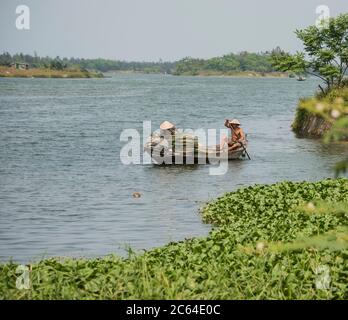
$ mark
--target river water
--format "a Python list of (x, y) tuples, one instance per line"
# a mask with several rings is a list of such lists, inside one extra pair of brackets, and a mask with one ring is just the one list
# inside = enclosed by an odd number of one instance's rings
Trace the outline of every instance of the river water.
[[(0, 79), (0, 260), (26, 262), (52, 256), (78, 256), (94, 257), (116, 252), (122, 254), (127, 246), (137, 249), (147, 249), (190, 237), (207, 235), (212, 226), (202, 224), (198, 211), (201, 205), (225, 192), (256, 183), (270, 183), (286, 179), (297, 180), (316, 180), (333, 175), (332, 166), (344, 153), (343, 146), (325, 146), (318, 141), (296, 138), (290, 128), (298, 99), (313, 94), (318, 83), (312, 79), (302, 82), (291, 79), (270, 79), (215, 77), (179, 77), (160, 75), (117, 75), (109, 79)], [(120, 159), (120, 149), (126, 143), (119, 141), (122, 129), (135, 128), (142, 132), (142, 120), (151, 120), (154, 129), (166, 118), (182, 128), (223, 128), (224, 118), (238, 117), (248, 135), (251, 160), (230, 161), (228, 172), (220, 176), (209, 175), (209, 165), (191, 166), (157, 167), (150, 165), (123, 165)], [(132, 192), (140, 192), (142, 196), (137, 199), (132, 197)]]

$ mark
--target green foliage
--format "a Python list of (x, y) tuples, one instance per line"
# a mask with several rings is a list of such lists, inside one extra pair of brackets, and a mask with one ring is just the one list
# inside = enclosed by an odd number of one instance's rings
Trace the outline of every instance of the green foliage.
[(238, 54), (231, 53), (220, 57), (216, 57), (206, 60), (200, 59), (196, 59), (188, 57), (181, 60), (177, 63), (173, 73), (177, 75), (197, 75), (201, 73), (217, 72), (218, 73), (227, 74), (230, 72), (241, 72), (245, 71), (266, 72), (270, 72), (275, 71), (271, 64), (269, 53), (254, 53), (242, 52)]
[[(203, 220), (215, 225), (208, 237), (189, 239), (139, 254), (129, 251), (129, 257), (124, 259), (112, 255), (101, 259), (50, 259), (32, 264), (30, 273), (31, 285), (30, 290), (18, 290), (15, 286), (17, 264), (9, 263), (0, 265), (0, 298), (7, 299), (348, 299), (347, 281), (348, 259), (348, 251), (345, 246), (333, 248), (329, 245), (317, 245), (325, 241), (335, 242), (330, 238), (340, 239), (345, 236), (348, 219), (347, 205), (348, 199), (348, 181), (344, 179), (338, 180), (325, 180), (315, 183), (302, 183), (284, 182), (272, 185), (258, 185), (240, 189), (235, 192), (229, 193), (206, 205), (202, 210)], [(331, 279), (329, 290), (323, 290), (316, 287), (316, 270), (323, 265), (329, 267)], [(306, 207), (317, 208), (322, 201), (328, 204), (327, 208), (307, 212)], [(326, 239), (312, 239), (312, 237), (323, 237)]]
[(348, 68), (348, 14), (343, 14), (325, 21), (319, 26), (311, 26), (302, 30), (296, 30), (297, 37), (302, 41), (304, 48), (304, 52), (298, 52), (293, 55), (276, 49), (272, 54), (272, 62), (274, 67), (282, 71), (291, 71), (297, 73), (308, 73), (316, 76), (320, 78), (326, 83), (329, 88), (335, 86), (341, 87), (344, 76)]
[(303, 99), (301, 100), (300, 100), (298, 108), (297, 107), (295, 118), (292, 124), (292, 128), (295, 133), (297, 133), (301, 132), (302, 127), (305, 122), (310, 115), (310, 113), (305, 106), (306, 101), (307, 100)]
[(154, 62), (129, 62), (116, 60), (100, 59), (58, 58), (40, 57), (35, 54), (35, 56), (20, 54), (11, 55), (7, 51), (0, 55), (0, 65), (8, 66), (13, 62), (28, 62), (31, 68), (49, 68), (59, 70), (66, 68), (78, 68), (90, 70), (96, 70), (101, 72), (116, 71), (127, 71), (149, 73), (165, 73), (169, 74), (173, 73), (177, 75), (197, 75), (201, 73), (217, 73), (226, 74), (230, 73), (252, 71), (262, 73), (266, 73), (275, 71), (271, 64), (269, 52), (261, 53), (254, 53), (242, 52), (238, 54), (228, 54), (221, 57), (215, 57), (207, 60), (190, 58), (185, 58), (177, 62), (166, 62), (162, 61)]
[(283, 51), (278, 48), (272, 52), (271, 58), (272, 64), (277, 70), (284, 72), (289, 72), (287, 71), (293, 72), (293, 73), (298, 75), (306, 73), (306, 64), (304, 58), (304, 53), (297, 52), (296, 54), (292, 55)]
[(339, 120), (342, 119), (347, 119), (348, 113), (348, 87), (337, 88), (335, 87), (322, 94), (318, 94), (314, 97), (308, 98), (304, 98), (300, 100), (297, 109), (295, 119), (292, 126), (295, 133), (300, 133), (306, 125), (308, 119), (314, 116), (325, 121), (320, 124), (324, 127), (322, 128), (317, 128), (319, 133), (318, 137), (323, 135), (327, 130), (332, 129), (332, 133), (328, 133), (325, 139), (326, 143), (336, 142), (348, 139), (347, 133), (344, 133), (344, 124), (346, 120)]
[(170, 73), (175, 66), (175, 62), (165, 62), (161, 61), (157, 62), (129, 62), (114, 60), (103, 59), (99, 58), (97, 59), (61, 58), (57, 57), (53, 59), (49, 57), (40, 57), (35, 54), (34, 56), (29, 55), (25, 55), (21, 53), (12, 55), (7, 52), (2, 53), (4, 54), (0, 54), (0, 65), (8, 66), (14, 62), (28, 62), (31, 68), (49, 68), (57, 70), (62, 70), (65, 68), (78, 68), (90, 70), (96, 70), (101, 72), (114, 71), (132, 71), (150, 73)]
[(49, 68), (55, 70), (63, 70), (67, 68), (67, 64), (66, 64), (62, 61), (61, 60), (58, 56), (57, 58), (56, 58), (50, 62), (50, 64)]
[[(323, 97), (319, 95), (316, 97), (301, 100), (298, 107), (295, 122), (296, 126), (301, 126), (301, 117), (305, 114), (314, 114), (326, 120), (327, 122), (332, 124), (330, 130), (325, 133), (323, 137), (323, 142), (327, 144), (341, 142), (346, 143), (348, 140), (348, 87), (346, 86), (340, 88), (333, 88), (327, 92)], [(348, 158), (337, 163), (335, 169), (336, 177), (343, 173), (347, 172), (348, 166)]]
[[(327, 143), (343, 141), (348, 141), (348, 118), (346, 114), (345, 116), (341, 116), (338, 120), (334, 122), (334, 124), (331, 129), (324, 137), (324, 142)], [(342, 173), (346, 173), (348, 169), (348, 158), (346, 158), (336, 164), (335, 169), (336, 176), (338, 176)]]
[(329, 122), (333, 122), (340, 118), (348, 115), (348, 88), (341, 89), (337, 89), (333, 90), (327, 94), (324, 98), (318, 98), (314, 97), (305, 99), (301, 99), (299, 103), (299, 108), (307, 111), (311, 114), (315, 114), (325, 119)]
[[(269, 242), (263, 246), (263, 251), (272, 252), (296, 251), (304, 249), (309, 249), (313, 248), (322, 250), (327, 249), (333, 251), (348, 249), (348, 226), (340, 226), (335, 229), (322, 234), (309, 236), (301, 236), (292, 242), (285, 243), (281, 242)], [(348, 211), (348, 203), (342, 202), (335, 203), (315, 200), (315, 201), (307, 203), (298, 207), (298, 210), (310, 216), (315, 215), (331, 215), (344, 217)], [(258, 248), (246, 247), (245, 249), (250, 252), (256, 252)]]
[(338, 142), (344, 140), (348, 140), (348, 117), (342, 117), (334, 123), (331, 130), (324, 136), (324, 141), (325, 143)]
[(316, 236), (308, 237), (301, 238), (294, 241), (294, 242), (282, 244), (283, 243), (271, 243), (267, 245), (267, 251), (272, 252), (292, 251), (296, 251), (309, 248), (313, 248), (322, 250), (327, 249), (331, 251), (335, 251), (344, 250), (348, 249), (348, 227), (341, 227), (336, 230), (330, 231), (324, 234)]
[(204, 64), (204, 60), (200, 59), (196, 59), (187, 57), (178, 62), (174, 71), (173, 74), (178, 75), (197, 75), (199, 71), (203, 66)]
[[(348, 140), (348, 85), (340, 88), (335, 87), (322, 94), (318, 94), (314, 97), (300, 100), (296, 113), (296, 116), (292, 126), (294, 131), (299, 134), (305, 125), (308, 118), (314, 116), (325, 121), (325, 125), (328, 129), (323, 134), (323, 142), (327, 144), (341, 142), (346, 143)], [(335, 169), (336, 176), (347, 171), (348, 167), (348, 159), (345, 159), (336, 164)]]

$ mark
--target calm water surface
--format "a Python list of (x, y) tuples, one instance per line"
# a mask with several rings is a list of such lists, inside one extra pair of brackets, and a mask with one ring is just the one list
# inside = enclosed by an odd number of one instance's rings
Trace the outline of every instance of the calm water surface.
[[(155, 75), (119, 75), (112, 78), (100, 79), (0, 79), (0, 261), (7, 261), (11, 258), (21, 263), (51, 256), (100, 256), (113, 252), (123, 253), (127, 245), (140, 249), (146, 249), (189, 237), (206, 235), (212, 226), (202, 224), (197, 210), (203, 203), (243, 185), (274, 182), (286, 179), (297, 180), (315, 180), (332, 176), (332, 166), (345, 152), (341, 146), (325, 146), (317, 141), (295, 138), (290, 128), (298, 98), (312, 94), (317, 84), (315, 80), (300, 82), (290, 79), (262, 79), (199, 77), (179, 77)], [(120, 160), (120, 150), (124, 143), (120, 142), (120, 133), (126, 128), (142, 129), (142, 120), (152, 120), (154, 128), (164, 119), (171, 120), (181, 128), (223, 128), (224, 118), (239, 118), (248, 134), (251, 160), (229, 162), (229, 172), (220, 176), (209, 176), (209, 166), (177, 167), (154, 167), (150, 165), (124, 166)], [(143, 196), (135, 200), (131, 194), (137, 190)]]

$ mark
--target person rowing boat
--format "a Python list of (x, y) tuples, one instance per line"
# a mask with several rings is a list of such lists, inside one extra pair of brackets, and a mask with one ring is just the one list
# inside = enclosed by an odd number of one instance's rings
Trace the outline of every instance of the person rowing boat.
[(223, 150), (223, 149), (226, 143), (228, 146), (228, 150), (231, 151), (235, 150), (244, 146), (245, 144), (246, 139), (245, 134), (243, 130), (240, 126), (240, 122), (236, 119), (234, 119), (230, 120), (226, 119), (224, 125), (231, 130), (231, 137), (230, 141), (226, 135), (222, 138), (219, 146), (219, 150)]

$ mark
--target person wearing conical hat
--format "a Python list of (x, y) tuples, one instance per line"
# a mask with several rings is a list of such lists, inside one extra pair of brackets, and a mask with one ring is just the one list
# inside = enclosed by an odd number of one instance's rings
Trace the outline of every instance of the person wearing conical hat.
[(241, 125), (239, 121), (240, 120), (234, 119), (230, 120), (226, 119), (224, 124), (227, 128), (231, 129), (231, 136), (230, 141), (227, 136), (223, 137), (223, 138), (220, 144), (220, 151), (224, 146), (227, 142), (229, 151), (237, 149), (241, 147), (245, 143), (246, 137), (245, 139), (245, 134), (243, 130), (240, 126)]
[(176, 129), (175, 125), (168, 121), (163, 121), (165, 122), (162, 122), (160, 126), (161, 134), (168, 134), (168, 133), (172, 135), (175, 134)]

